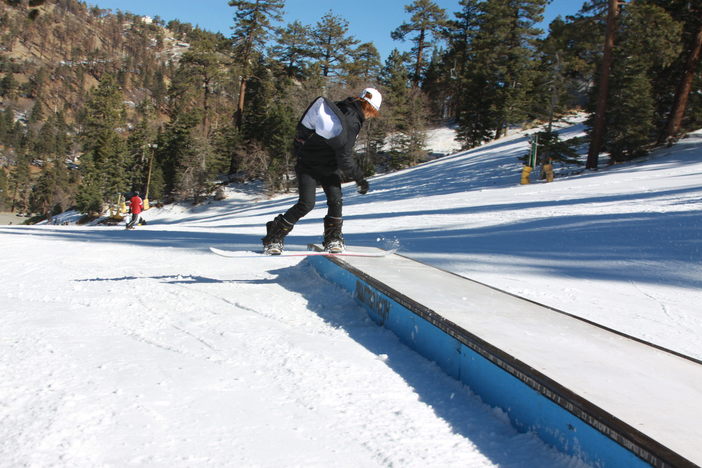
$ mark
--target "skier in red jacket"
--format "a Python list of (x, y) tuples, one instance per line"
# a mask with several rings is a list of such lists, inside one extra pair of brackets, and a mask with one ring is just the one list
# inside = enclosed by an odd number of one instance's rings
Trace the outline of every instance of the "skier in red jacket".
[(145, 221), (141, 218), (140, 214), (143, 210), (143, 201), (140, 197), (139, 192), (135, 192), (133, 197), (130, 200), (130, 210), (132, 217), (130, 221), (126, 226), (127, 229), (134, 229), (134, 226), (138, 223), (145, 224)]

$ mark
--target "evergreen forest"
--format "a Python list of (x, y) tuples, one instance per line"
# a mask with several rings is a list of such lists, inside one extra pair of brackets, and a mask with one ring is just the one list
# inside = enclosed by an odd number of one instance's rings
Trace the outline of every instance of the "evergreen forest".
[[(459, 11), (446, 11), (430, 0), (406, 0), (405, 15), (388, 35), (412, 46), (407, 53), (395, 48), (384, 61), (373, 43), (363, 43), (349, 33), (349, 21), (329, 10), (314, 24), (282, 23), (285, 0), (221, 0), (231, 6), (231, 35), (210, 32), (185, 22), (142, 17), (127, 12), (106, 10), (75, 0), (0, 0), (0, 209), (46, 219), (71, 208), (96, 218), (134, 191), (159, 202), (184, 201), (199, 203), (214, 194), (221, 183), (260, 180), (271, 194), (294, 189), (292, 138), (300, 115), (314, 98), (321, 95), (338, 101), (370, 85), (379, 89), (384, 97), (380, 118), (367, 122), (357, 143), (357, 159), (368, 175), (410, 167), (426, 160), (425, 131), (434, 126), (453, 125), (463, 148), (468, 149), (503, 136), (509, 127), (544, 126), (541, 163), (553, 160), (582, 165), (574, 155), (573, 145), (588, 146), (586, 168), (638, 159), (654, 147), (669, 144), (702, 125), (702, 0), (586, 0), (576, 15), (553, 20), (546, 31), (539, 29), (548, 0), (461, 0)], [(588, 142), (560, 142), (549, 123), (575, 111), (587, 113)]]

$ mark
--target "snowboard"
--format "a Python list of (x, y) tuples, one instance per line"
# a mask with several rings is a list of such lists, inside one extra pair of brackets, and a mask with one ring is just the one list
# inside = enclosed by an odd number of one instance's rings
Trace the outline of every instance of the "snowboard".
[(345, 251), (340, 253), (333, 253), (322, 251), (284, 251), (279, 255), (267, 255), (261, 252), (247, 251), (236, 251), (219, 249), (214, 247), (209, 247), (210, 251), (220, 256), (232, 258), (242, 258), (265, 257), (273, 258), (278, 257), (297, 257), (318, 256), (341, 257), (384, 257), (395, 253), (398, 249), (376, 251), (372, 252)]

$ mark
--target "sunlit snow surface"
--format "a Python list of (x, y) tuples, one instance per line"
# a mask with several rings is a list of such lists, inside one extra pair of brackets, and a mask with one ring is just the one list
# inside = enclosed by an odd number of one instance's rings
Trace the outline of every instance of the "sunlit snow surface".
[[(324, 280), (301, 258), (226, 259), (209, 253), (208, 246), (250, 250), (258, 247), (265, 222), (295, 203), (295, 195), (264, 199), (254, 185), (230, 188), (227, 200), (196, 207), (172, 206), (144, 213), (149, 224), (127, 232), (123, 226), (1, 226), (0, 314), (0, 466), (372, 466), (443, 467), (447, 466), (580, 467), (582, 463), (551, 450), (532, 435), (516, 433), (502, 412), (486, 406), (466, 388), (398, 342), (392, 333), (377, 327), (350, 297)], [(523, 132), (471, 151), (448, 156), (409, 170), (370, 179), (371, 192), (361, 197), (351, 185), (345, 187), (345, 234), (348, 245), (399, 247), (402, 254), (701, 359), (702, 324), (702, 131), (660, 151), (643, 161), (560, 178), (553, 183), (518, 184), (527, 137)], [(288, 248), (299, 249), (320, 240), (326, 205), (321, 192), (316, 209), (297, 224), (287, 240)], [(563, 129), (566, 137), (582, 134), (581, 125)]]

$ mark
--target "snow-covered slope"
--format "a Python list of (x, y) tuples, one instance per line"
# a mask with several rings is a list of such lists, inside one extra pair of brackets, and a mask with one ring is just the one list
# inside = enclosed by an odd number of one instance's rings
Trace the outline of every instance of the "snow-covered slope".
[[(580, 466), (580, 462), (552, 451), (531, 435), (516, 434), (501, 413), (485, 406), (466, 389), (402, 345), (391, 334), (375, 326), (355, 302), (321, 279), (303, 260), (292, 258), (225, 259), (207, 252), (207, 246), (257, 249), (265, 222), (295, 203), (295, 195), (265, 199), (246, 185), (229, 191), (229, 199), (194, 208), (171, 206), (144, 214), (150, 224), (129, 232), (120, 227), (37, 226), (0, 228), (3, 264), (0, 275), (0, 466), (380, 466), (535, 466)], [(583, 317), (700, 359), (702, 260), (702, 130), (644, 161), (527, 186), (518, 185), (521, 167), (516, 158), (526, 152), (527, 138), (521, 132), (484, 147), (446, 157), (412, 169), (371, 179), (371, 192), (364, 197), (345, 187), (345, 233), (348, 244), (399, 248), (403, 254)], [(321, 194), (317, 208), (297, 225), (287, 240), (289, 249), (320, 241), (325, 204)], [(562, 130), (571, 137), (583, 132), (576, 126)]]
[[(525, 186), (519, 185), (521, 166), (517, 158), (527, 151), (528, 137), (522, 132), (477, 149), (449, 156), (408, 170), (371, 179), (371, 192), (363, 197), (355, 193), (352, 185), (346, 189), (344, 230), (348, 244), (398, 247), (405, 255), (583, 317), (699, 359), (702, 353), (696, 338), (702, 330), (702, 313), (697, 304), (702, 280), (702, 131), (695, 132), (673, 147), (657, 150), (645, 160), (556, 179), (555, 183), (536, 182)], [(247, 198), (190, 211), (184, 219), (192, 226), (230, 234), (220, 246), (256, 248), (265, 222), (295, 203), (294, 195), (264, 201)], [(320, 193), (317, 209), (297, 225), (287, 241), (300, 247), (320, 240), (325, 197)], [(562, 138), (570, 138), (584, 134), (581, 124), (563, 128)], [(163, 213), (154, 219), (172, 223), (170, 215)]]

